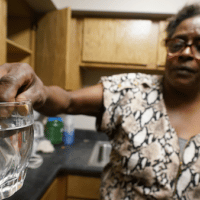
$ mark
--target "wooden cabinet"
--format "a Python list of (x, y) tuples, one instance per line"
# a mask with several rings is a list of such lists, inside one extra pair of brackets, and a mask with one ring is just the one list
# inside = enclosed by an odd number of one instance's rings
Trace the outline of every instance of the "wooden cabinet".
[(70, 198), (88, 199), (99, 199), (100, 193), (99, 191), (100, 187), (100, 182), (101, 182), (99, 178), (89, 177), (79, 176), (69, 175), (67, 178), (67, 197)]
[(159, 24), (159, 34), (158, 41), (159, 39), (158, 44), (158, 56), (157, 63), (158, 67), (163, 67), (165, 65), (167, 52), (166, 50), (165, 43), (166, 33), (165, 29), (166, 31), (167, 22), (165, 21), (160, 21)]
[[(73, 90), (81, 87), (81, 77), (79, 73), (78, 61), (77, 57), (79, 53), (76, 49), (78, 47), (78, 41), (73, 38), (77, 38), (72, 35), (72, 39), (70, 41), (71, 34), (70, 30), (72, 21), (71, 16), (71, 11), (69, 8), (47, 13), (42, 16), (34, 12), (25, 0), (0, 0), (0, 24), (1, 28), (0, 32), (1, 36), (0, 41), (0, 51), (1, 55), (0, 60), (0, 64), (15, 62), (28, 63), (33, 67), (37, 75), (41, 78), (45, 85), (57, 85), (68, 90)], [(70, 51), (69, 53), (70, 45), (77, 45)], [(72, 29), (77, 23), (72, 23)], [(76, 30), (79, 35), (79, 29)]]
[(80, 200), (94, 199), (99, 199), (100, 193), (99, 194), (100, 182), (100, 178), (89, 177), (72, 175), (62, 175), (64, 176), (59, 176), (55, 179), (46, 192), (41, 199), (42, 200), (69, 200), (75, 199)]
[(1, 27), (0, 32), (1, 35), (0, 40), (0, 56), (1, 54), (0, 59), (0, 64), (4, 64), (6, 61), (6, 44), (7, 28), (6, 30), (7, 23), (6, 25), (7, 21), (7, 1), (5, 0), (0, 0), (0, 27)]
[[(133, 72), (155, 73), (162, 74), (166, 56), (166, 51), (163, 45), (165, 21), (156, 19), (143, 19), (97, 18), (72, 16), (71, 9), (67, 9), (54, 11), (46, 14), (38, 20), (37, 32), (36, 36), (37, 40), (36, 45), (36, 66), (35, 70), (38, 76), (41, 78), (45, 85), (57, 85), (67, 90), (75, 90), (81, 88), (84, 84), (85, 80), (95, 79), (95, 81), (91, 81), (85, 85), (91, 85), (97, 83), (99, 79), (102, 75), (110, 75), (118, 73)], [(90, 76), (86, 77), (84, 73), (89, 71)]]
[(1, 41), (0, 39), (1, 47), (1, 55), (0, 64), (7, 62), (22, 62), (30, 64), (34, 69), (35, 63), (35, 35), (36, 33), (34, 27), (35, 18), (35, 14), (33, 11), (24, 0), (0, 0), (1, 17), (0, 21), (1, 25)]
[[(57, 178), (56, 178), (50, 186), (44, 195), (41, 200), (54, 200), (58, 199), (59, 191), (59, 185), (58, 181), (59, 182)], [(61, 199), (63, 199), (62, 197)]]
[(41, 17), (38, 21), (37, 32), (37, 40), (36, 44), (37, 48), (36, 55), (36, 72), (43, 81), (45, 85), (57, 85), (63, 88), (67, 88), (67, 82), (69, 75), (68, 71), (69, 53), (69, 45), (70, 23), (71, 13), (70, 9), (62, 9), (64, 10), (50, 12)]
[(145, 65), (156, 63), (157, 55), (158, 36), (159, 32), (159, 26), (158, 22), (152, 20), (134, 19), (104, 19), (84, 18), (83, 44), (83, 51), (82, 62), (98, 62), (102, 63), (125, 64)]
[(105, 18), (83, 18), (82, 47), (79, 51), (81, 51), (80, 62), (79, 66), (82, 70), (82, 79), (83, 85), (88, 85), (88, 83), (95, 84), (97, 83), (101, 76), (104, 76), (121, 73), (138, 72), (153, 74), (163, 74), (166, 57), (166, 52), (164, 44), (166, 21), (162, 19), (143, 19)]
[(82, 86), (81, 79), (80, 68), (79, 66), (81, 61), (82, 35), (82, 20), (76, 20), (71, 17), (71, 12), (70, 8), (65, 8), (67, 9), (53, 11), (48, 13), (41, 17), (38, 21), (36, 37), (36, 68), (35, 70), (37, 75), (41, 78), (45, 85), (57, 85), (67, 90), (76, 90)]
[[(113, 19), (109, 18), (98, 18), (72, 17), (71, 9), (67, 8), (66, 9), (54, 11), (46, 14), (38, 20), (37, 32), (36, 36), (37, 40), (36, 45), (36, 73), (41, 78), (45, 85), (57, 85), (67, 90), (75, 90), (81, 88), (84, 84), (84, 80), (88, 80), (92, 77), (96, 77), (94, 83), (97, 83), (101, 75), (109, 75), (117, 73), (132, 72), (157, 73), (163, 73), (163, 66), (165, 62), (166, 55), (165, 48), (162, 41), (165, 35), (164, 30), (165, 21), (149, 19), (121, 19), (117, 18)], [(84, 77), (84, 71), (90, 70), (89, 74), (95, 73), (90, 77)], [(96, 72), (98, 76), (94, 76)], [(93, 84), (93, 81), (89, 83)]]
[(66, 198), (66, 194), (67, 190), (66, 185), (66, 177), (64, 176), (60, 176), (54, 179), (54, 180), (49, 187), (41, 199), (42, 200), (65, 200)]
[[(46, 85), (57, 85), (67, 90), (75, 90), (81, 88), (84, 84), (84, 80), (95, 79), (95, 83), (97, 83), (101, 75), (110, 75), (118, 73), (131, 72), (158, 73), (163, 73), (166, 56), (166, 51), (163, 45), (163, 39), (165, 36), (164, 29), (166, 22), (162, 20), (154, 19), (145, 19), (105, 18), (101, 17), (97, 18), (88, 17), (72, 16), (70, 8), (49, 12), (41, 16), (35, 13), (28, 5), (25, 0), (0, 0), (0, 13), (1, 35), (0, 42), (1, 46), (0, 51), (1, 55), (0, 64), (7, 62), (25, 62), (29, 64), (34, 68), (36, 73)], [(89, 71), (90, 77), (83, 75)]]

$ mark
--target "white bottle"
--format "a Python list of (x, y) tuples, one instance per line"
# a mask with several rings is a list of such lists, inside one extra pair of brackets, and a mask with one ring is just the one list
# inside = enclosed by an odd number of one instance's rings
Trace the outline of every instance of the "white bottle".
[(74, 130), (74, 119), (73, 115), (64, 115), (63, 118), (64, 126), (63, 137), (63, 141), (65, 145), (72, 145), (74, 142), (75, 133)]

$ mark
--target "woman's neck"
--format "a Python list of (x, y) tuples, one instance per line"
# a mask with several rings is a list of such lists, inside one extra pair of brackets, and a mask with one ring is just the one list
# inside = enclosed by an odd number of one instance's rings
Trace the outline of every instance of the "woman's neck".
[(196, 86), (189, 88), (184, 88), (178, 89), (174, 87), (164, 79), (163, 82), (163, 94), (166, 107), (171, 108), (176, 108), (184, 106), (193, 105), (200, 103), (200, 88)]

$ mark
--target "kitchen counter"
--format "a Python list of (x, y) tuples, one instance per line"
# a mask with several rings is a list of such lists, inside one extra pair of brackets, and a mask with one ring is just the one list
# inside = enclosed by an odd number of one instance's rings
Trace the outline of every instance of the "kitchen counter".
[(96, 141), (101, 140), (106, 141), (108, 140), (107, 136), (103, 133), (98, 133), (93, 131), (79, 130), (75, 130), (75, 143), (71, 146), (64, 146), (64, 144), (54, 145), (55, 149), (54, 153), (45, 154), (41, 154), (44, 160), (43, 164), (39, 168), (35, 169), (28, 169), (25, 181), (23, 187), (7, 200), (39, 200), (56, 177), (59, 174), (63, 173), (95, 177), (100, 177), (102, 172), (103, 168), (99, 167), (92, 167), (87, 164), (93, 148)]

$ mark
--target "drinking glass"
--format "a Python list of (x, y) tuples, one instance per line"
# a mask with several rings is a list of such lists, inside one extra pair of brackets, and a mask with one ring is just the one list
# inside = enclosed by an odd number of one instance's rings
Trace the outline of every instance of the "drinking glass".
[(10, 197), (12, 195), (22, 187), (25, 179), (28, 163), (32, 150), (34, 131), (33, 126), (34, 120), (33, 113), (32, 104), (30, 100), (21, 100), (17, 102), (0, 102), (0, 200)]

